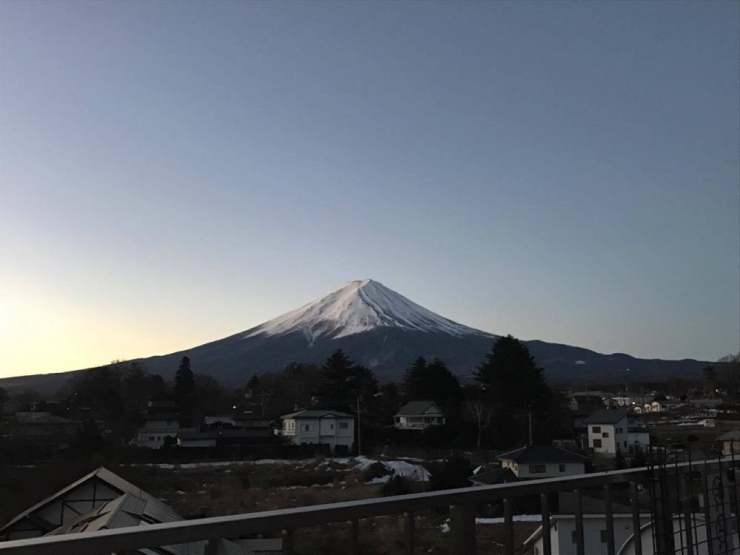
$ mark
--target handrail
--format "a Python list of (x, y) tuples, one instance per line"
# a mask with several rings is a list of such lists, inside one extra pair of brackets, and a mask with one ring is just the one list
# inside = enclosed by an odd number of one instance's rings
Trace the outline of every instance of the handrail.
[(243, 535), (273, 531), (287, 530), (330, 523), (412, 512), (444, 506), (466, 506), (498, 500), (565, 490), (581, 490), (593, 487), (640, 481), (647, 477), (647, 468), (622, 470), (487, 486), (476, 486), (458, 489), (336, 503), (219, 517), (214, 517), (159, 524), (11, 541), (0, 543), (0, 555), (92, 555), (224, 538), (235, 538)]

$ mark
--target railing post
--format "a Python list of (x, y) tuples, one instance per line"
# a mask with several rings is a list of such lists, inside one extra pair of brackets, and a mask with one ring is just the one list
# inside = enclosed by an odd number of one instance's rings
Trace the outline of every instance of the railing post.
[(414, 514), (409, 512), (405, 514), (405, 523), (406, 551), (406, 555), (413, 555), (415, 550), (415, 529)]
[(473, 505), (456, 505), (450, 507), (450, 521), (452, 545), (452, 555), (475, 555), (476, 549), (475, 509)]
[(574, 491), (576, 498), (575, 526), (576, 540), (576, 555), (585, 555), (583, 516), (583, 504), (581, 491), (577, 489)]
[(635, 482), (631, 482), (630, 486), (632, 517), (634, 540), (634, 551), (635, 555), (642, 555), (642, 547), (641, 522), (639, 500), (638, 484)]
[(287, 529), (282, 531), (282, 555), (294, 555), (294, 534), (292, 529)]
[(682, 489), (682, 509), (684, 513), (684, 524), (686, 529), (685, 534), (687, 553), (686, 555), (694, 555), (694, 549), (693, 532), (692, 528), (693, 524), (692, 519), (692, 500), (690, 482), (690, 476), (684, 475), (681, 481)]
[(549, 501), (548, 494), (544, 493), (540, 495), (541, 503), (542, 527), (543, 551), (543, 555), (551, 555), (552, 551), (551, 543), (550, 522)]
[(350, 520), (348, 524), (350, 525), (350, 555), (359, 555), (359, 521), (355, 519), (356, 520)]
[(204, 551), (204, 555), (217, 555), (218, 549), (219, 540), (215, 539), (211, 539), (206, 542)]
[(503, 500), (504, 512), (504, 540), (503, 544), (504, 548), (504, 555), (514, 555), (513, 528), (513, 505), (510, 499), (507, 498)]
[(605, 507), (607, 555), (615, 555), (614, 525), (612, 499), (611, 490), (610, 486), (607, 484), (603, 486)]

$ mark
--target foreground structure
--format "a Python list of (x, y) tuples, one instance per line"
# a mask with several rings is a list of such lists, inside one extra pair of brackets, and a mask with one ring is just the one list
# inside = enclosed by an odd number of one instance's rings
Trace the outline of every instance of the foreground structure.
[[(202, 555), (248, 553), (248, 547), (239, 538), (272, 533), (279, 536), (282, 553), (294, 554), (294, 533), (296, 529), (334, 523), (346, 524), (346, 553), (359, 553), (360, 520), (395, 514), (405, 523), (404, 553), (416, 553), (415, 513), (437, 508), (449, 508), (448, 552), (458, 555), (473, 555), (477, 552), (476, 507), (488, 505), (501, 511), (506, 532), (501, 545), (485, 546), (485, 551), (511, 555), (520, 547), (535, 555), (727, 555), (740, 553), (737, 533), (739, 526), (740, 459), (718, 456), (712, 460), (669, 462), (669, 453), (653, 453), (657, 463), (650, 467), (389, 497), (247, 514), (182, 521), (174, 516), (145, 523), (143, 517), (131, 527), (118, 528), (108, 524), (86, 531), (82, 522), (95, 522), (100, 512), (67, 523), (65, 528), (44, 536), (0, 543), (0, 555), (91, 555), (133, 552), (159, 554), (197, 553)], [(522, 546), (514, 545), (515, 508), (536, 505), (541, 517), (541, 528)], [(127, 506), (125, 522), (158, 512), (148, 510), (149, 502), (127, 493), (104, 505), (107, 511), (122, 516), (121, 507)], [(566, 493), (575, 497), (574, 510), (567, 514), (553, 514), (550, 499)], [(43, 503), (13, 522), (32, 521), (52, 504)], [(116, 520), (116, 515), (104, 517), (107, 524)], [(61, 497), (57, 496), (51, 503), (60, 503)]]

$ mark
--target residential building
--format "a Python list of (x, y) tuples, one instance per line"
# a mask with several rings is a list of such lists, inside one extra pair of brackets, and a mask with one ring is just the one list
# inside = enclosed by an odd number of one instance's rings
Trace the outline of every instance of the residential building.
[(46, 412), (17, 412), (7, 425), (7, 435), (17, 440), (39, 446), (49, 447), (57, 449), (64, 449), (68, 447), (81, 426), (81, 422), (50, 414)]
[(628, 413), (627, 409), (608, 409), (594, 412), (586, 421), (588, 432), (588, 446), (595, 453), (615, 457), (618, 450), (625, 454), (628, 450), (629, 435), (628, 418)]
[[(101, 467), (17, 516), (0, 530), (0, 541), (28, 538), (63, 536), (81, 533), (92, 533), (108, 530), (179, 522), (184, 519), (169, 506), (111, 472)], [(193, 542), (159, 547), (155, 549), (146, 548), (126, 550), (129, 554), (151, 555), (155, 553), (163, 555), (250, 555), (254, 553), (247, 544), (240, 544), (221, 537), (206, 548), (205, 542)]]
[(606, 408), (603, 398), (600, 394), (584, 393), (574, 393), (571, 398), (569, 405), (570, 410), (578, 412), (592, 412)]
[(740, 457), (740, 430), (731, 430), (719, 436), (716, 440), (722, 443), (722, 456), (736, 456)]
[(153, 449), (158, 449), (164, 446), (167, 438), (171, 438), (172, 443), (176, 441), (177, 434), (181, 431), (179, 415), (172, 413), (164, 413), (145, 416), (145, 421), (143, 426), (137, 430), (136, 438), (132, 443), (138, 446)]
[(446, 420), (444, 413), (436, 403), (432, 401), (411, 401), (401, 408), (394, 418), (394, 425), (397, 429), (412, 430), (416, 430), (425, 429), (434, 425), (441, 425), (445, 424)]
[(11, 520), (0, 529), (0, 541), (4, 541), (40, 537), (49, 533), (61, 526), (71, 522), (82, 514), (85, 514), (126, 493), (130, 493), (137, 497), (147, 500), (156, 500), (145, 492), (107, 469), (100, 467), (44, 500), (37, 503)]
[(665, 413), (672, 412), (686, 405), (686, 404), (680, 401), (672, 400), (663, 400), (661, 401), (654, 401), (648, 405), (645, 405), (650, 407), (648, 411), (646, 407), (645, 412), (660, 413)]
[[(549, 532), (551, 544), (551, 555), (572, 555), (576, 553), (576, 541), (575, 516), (568, 514), (551, 515)], [(583, 516), (584, 552), (588, 555), (607, 555), (606, 518), (604, 514), (591, 514)], [(614, 544), (618, 551), (634, 534), (632, 514), (613, 514)], [(524, 543), (524, 554), (529, 555), (544, 555), (543, 538), (543, 529), (541, 525)], [(640, 516), (641, 526), (650, 523), (650, 514), (644, 514)], [(652, 545), (651, 541), (643, 545)]]
[(628, 452), (633, 453), (637, 451), (646, 451), (651, 444), (651, 437), (648, 429), (644, 428), (638, 428), (628, 427)]
[(349, 452), (354, 442), (354, 428), (355, 416), (332, 410), (303, 410), (294, 413), (282, 416), (283, 425), (282, 430), (282, 435), (287, 438), (294, 444), (300, 445), (305, 444), (328, 445), (333, 453)]
[(526, 446), (503, 454), (497, 457), (501, 464), (502, 469), (509, 469), (518, 479), (538, 479), (585, 474), (585, 464), (588, 458), (573, 452), (550, 445), (542, 446)]

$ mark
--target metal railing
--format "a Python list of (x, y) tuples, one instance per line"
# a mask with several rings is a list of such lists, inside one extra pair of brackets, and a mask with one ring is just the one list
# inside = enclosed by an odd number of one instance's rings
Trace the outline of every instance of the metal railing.
[[(447, 506), (450, 513), (450, 550), (455, 555), (474, 555), (476, 551), (476, 506), (498, 502), (503, 504), (505, 538), (502, 548), (504, 555), (514, 555), (514, 499), (538, 496), (543, 529), (548, 532), (542, 535), (544, 555), (551, 555), (549, 494), (556, 492), (575, 492), (576, 555), (585, 555), (583, 492), (596, 489), (602, 492), (607, 524), (606, 543), (608, 555), (615, 555), (614, 527), (610, 521), (612, 513), (612, 486), (629, 484), (634, 530), (640, 530), (640, 507), (638, 503), (638, 485), (647, 482), (648, 468), (639, 468), (558, 478), (543, 479), (489, 486), (478, 486), (459, 489), (338, 503), (238, 515), (197, 519), (170, 523), (37, 538), (0, 543), (0, 555), (99, 555), (194, 542), (208, 541), (207, 553), (215, 553), (217, 540), (270, 532), (282, 533), (284, 555), (291, 555), (294, 551), (294, 529), (334, 523), (349, 523), (348, 535), (349, 553), (359, 554), (359, 520), (389, 515), (405, 515), (405, 554), (415, 553), (415, 513)], [(642, 555), (640, 534), (636, 534), (635, 555)]]

